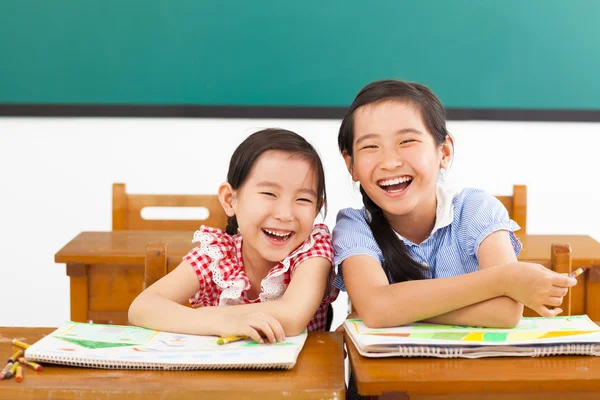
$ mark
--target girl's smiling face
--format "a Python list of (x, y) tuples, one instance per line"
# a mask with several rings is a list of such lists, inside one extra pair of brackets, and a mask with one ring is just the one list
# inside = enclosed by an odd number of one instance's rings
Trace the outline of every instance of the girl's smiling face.
[(263, 153), (255, 162), (246, 180), (239, 189), (233, 190), (229, 184), (223, 184), (220, 189), (226, 198), (225, 211), (230, 216), (236, 216), (243, 243), (242, 251), (245, 264), (272, 266), (284, 259), (308, 238), (312, 231), (314, 221), (318, 213), (317, 177), (310, 163), (303, 158), (281, 151), (271, 150)]
[(422, 205), (435, 204), (435, 191), (440, 168), (447, 168), (451, 159), (452, 147), (451, 139), (447, 139), (442, 145), (438, 145), (424, 123), (419, 109), (410, 103), (396, 100), (389, 100), (370, 104), (357, 108), (353, 117), (353, 130), (352, 157), (345, 153), (343, 155), (354, 181), (359, 182), (368, 195), (383, 211), (390, 221), (396, 217), (410, 215)]

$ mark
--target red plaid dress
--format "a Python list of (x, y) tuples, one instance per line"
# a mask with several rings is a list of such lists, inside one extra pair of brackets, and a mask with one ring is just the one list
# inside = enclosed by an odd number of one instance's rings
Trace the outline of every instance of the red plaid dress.
[(239, 234), (231, 236), (219, 229), (203, 226), (195, 232), (193, 242), (200, 242), (199, 246), (191, 250), (183, 259), (190, 263), (196, 272), (200, 285), (200, 289), (189, 301), (193, 307), (203, 306), (232, 305), (245, 304), (277, 300), (282, 296), (293, 276), (295, 268), (307, 259), (314, 257), (323, 257), (332, 262), (332, 266), (327, 294), (307, 327), (309, 331), (321, 331), (325, 329), (327, 316), (328, 305), (337, 298), (338, 290), (331, 284), (335, 275), (333, 265), (333, 251), (330, 234), (326, 224), (316, 224), (307, 240), (279, 264), (272, 268), (262, 282), (262, 290), (258, 297), (252, 301), (247, 298), (247, 292), (250, 288), (250, 281), (244, 271), (242, 259), (242, 238)]

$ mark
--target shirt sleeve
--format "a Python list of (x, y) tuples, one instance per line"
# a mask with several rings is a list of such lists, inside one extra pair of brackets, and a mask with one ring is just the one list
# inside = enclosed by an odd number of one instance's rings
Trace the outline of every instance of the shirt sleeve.
[(516, 237), (514, 232), (520, 229), (519, 225), (509, 218), (508, 212), (502, 203), (495, 197), (482, 191), (470, 189), (467, 194), (462, 205), (460, 218), (459, 233), (460, 241), (463, 245), (463, 248), (469, 255), (474, 256), (478, 259), (478, 250), (483, 240), (493, 233), (502, 230), (508, 231), (515, 255), (519, 254), (522, 248), (520, 241)]
[(293, 263), (292, 270), (298, 265), (309, 258), (316, 257), (322, 257), (328, 259), (333, 265), (333, 250), (330, 233), (326, 225), (322, 224), (316, 224), (311, 234), (312, 238), (312, 245), (308, 250), (298, 254)]
[(306, 251), (299, 254), (292, 263), (290, 271), (291, 276), (293, 276), (294, 271), (298, 265), (307, 260), (314, 257), (322, 257), (327, 259), (331, 264), (330, 273), (327, 280), (327, 284), (322, 303), (331, 303), (338, 297), (339, 290), (332, 285), (332, 283), (335, 277), (335, 271), (333, 263), (333, 250), (331, 236), (326, 225), (322, 224), (317, 224), (313, 229), (312, 237), (313, 243), (311, 247)]
[(345, 286), (343, 280), (343, 276), (342, 265), (343, 261), (352, 256), (359, 255), (366, 255), (373, 258), (383, 265), (383, 255), (376, 241), (368, 224), (366, 211), (363, 209), (360, 210), (349, 208), (340, 211), (337, 216), (336, 224), (334, 228), (332, 237), (334, 252), (334, 262), (337, 267), (337, 274), (334, 281), (334, 286), (345, 291)]

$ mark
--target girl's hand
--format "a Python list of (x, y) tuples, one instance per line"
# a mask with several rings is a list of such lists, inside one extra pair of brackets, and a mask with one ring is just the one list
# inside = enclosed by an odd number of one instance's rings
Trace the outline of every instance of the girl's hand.
[(240, 317), (232, 317), (226, 318), (226, 321), (221, 328), (219, 334), (221, 337), (236, 336), (246, 336), (251, 338), (257, 342), (263, 344), (265, 337), (271, 343), (285, 340), (285, 333), (279, 321), (267, 314), (259, 312), (253, 312)]
[[(568, 289), (577, 284), (576, 279), (552, 271), (539, 264), (520, 262), (508, 265), (512, 272), (508, 274), (509, 280), (507, 283), (507, 295), (512, 298), (535, 311), (543, 317), (553, 317), (559, 314), (564, 310), (558, 307), (562, 304), (564, 296), (568, 293)], [(554, 307), (551, 310), (548, 306)]]

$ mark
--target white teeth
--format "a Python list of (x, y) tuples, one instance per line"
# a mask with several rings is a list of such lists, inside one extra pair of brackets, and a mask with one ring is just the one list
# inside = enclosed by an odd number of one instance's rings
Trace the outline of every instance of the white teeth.
[(272, 235), (280, 237), (286, 237), (290, 235), (291, 233), (292, 232), (284, 233), (272, 231), (268, 229), (264, 229), (264, 231)]
[(392, 179), (383, 181), (378, 184), (381, 186), (387, 186), (394, 185), (410, 181), (413, 179), (410, 177), (400, 177), (398, 178)]

